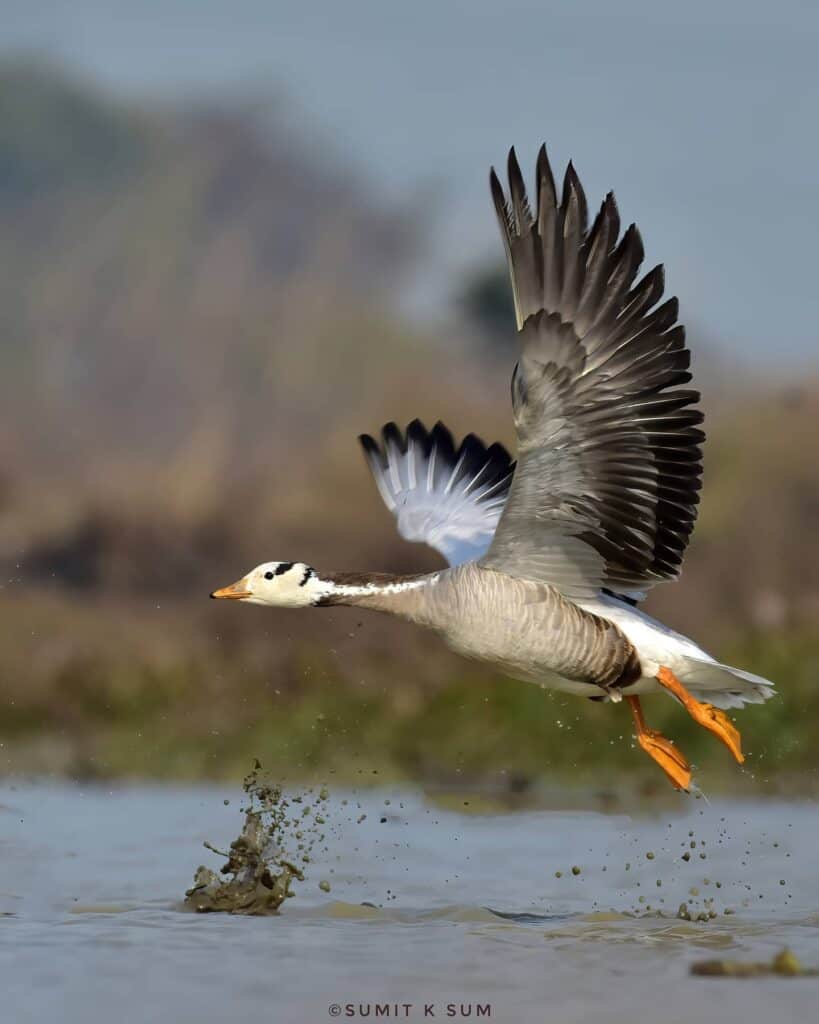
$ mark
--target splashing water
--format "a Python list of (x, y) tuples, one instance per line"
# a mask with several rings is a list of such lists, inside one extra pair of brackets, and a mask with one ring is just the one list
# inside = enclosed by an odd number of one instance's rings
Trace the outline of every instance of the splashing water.
[(267, 780), (259, 761), (255, 759), (253, 768), (242, 784), (249, 803), (242, 808), (245, 818), (241, 832), (226, 853), (206, 842), (205, 847), (227, 860), (218, 873), (202, 865), (196, 871), (193, 885), (185, 894), (185, 906), (200, 913), (215, 912), (249, 915), (275, 914), (287, 898), (294, 896), (292, 885), (305, 879), (304, 868), (310, 861), (315, 844), (324, 840), (325, 816), (322, 805), (328, 801), (328, 791), (322, 786), (317, 795), (311, 787), (303, 795), (285, 796), (281, 785)]

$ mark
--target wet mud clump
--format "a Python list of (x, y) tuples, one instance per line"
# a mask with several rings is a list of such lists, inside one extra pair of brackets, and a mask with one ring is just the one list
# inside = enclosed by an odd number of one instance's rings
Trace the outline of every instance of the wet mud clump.
[(712, 959), (694, 962), (690, 968), (690, 973), (695, 976), (712, 977), (755, 978), (768, 976), (785, 977), (819, 977), (819, 968), (804, 968), (797, 957), (788, 949), (783, 949), (771, 962), (740, 961), (723, 959)]
[(261, 764), (256, 760), (253, 769), (246, 777), (243, 785), (248, 805), (242, 808), (245, 818), (241, 832), (225, 853), (205, 842), (205, 847), (227, 860), (218, 873), (202, 865), (196, 870), (193, 887), (186, 891), (184, 903), (186, 907), (200, 913), (215, 912), (248, 915), (275, 914), (287, 898), (293, 896), (292, 883), (304, 880), (304, 865), (310, 863), (313, 845), (324, 840), (322, 828), (325, 824), (324, 809), (328, 794), (323, 787), (316, 796), (311, 789), (302, 795), (285, 796), (281, 786), (265, 779)]

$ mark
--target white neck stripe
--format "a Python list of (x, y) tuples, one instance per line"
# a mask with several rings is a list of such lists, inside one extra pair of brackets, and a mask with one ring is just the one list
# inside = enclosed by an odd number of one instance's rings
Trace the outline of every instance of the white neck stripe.
[(339, 584), (329, 580), (317, 578), (315, 585), (317, 591), (323, 596), (338, 596), (361, 597), (377, 594), (395, 594), (419, 588), (433, 582), (438, 579), (439, 573), (434, 573), (415, 579), (384, 583), (376, 581), (363, 585)]

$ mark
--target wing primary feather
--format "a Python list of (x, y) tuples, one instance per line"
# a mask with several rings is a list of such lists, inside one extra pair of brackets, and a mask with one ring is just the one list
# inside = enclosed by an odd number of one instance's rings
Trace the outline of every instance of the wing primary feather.
[[(622, 230), (615, 196), (609, 191), (589, 228), (586, 196), (573, 164), (568, 163), (559, 197), (546, 148), (541, 146), (536, 161), (536, 212), (533, 218), (524, 179), (513, 148), (508, 157), (508, 198), (494, 170), (489, 180), (509, 265), (522, 351), (512, 379), (512, 398), (520, 455), (504, 510), (484, 564), (564, 587), (572, 595), (596, 593), (601, 585), (617, 592), (641, 592), (658, 581), (676, 576), (694, 523), (701, 484), (701, 445), (704, 441), (698, 391), (690, 386), (690, 358), (675, 296), (662, 301), (665, 283), (662, 264), (638, 277), (646, 251), (635, 223)], [(486, 495), (488, 478), (468, 461), (458, 473), (475, 495)]]
[(513, 146), (508, 153), (508, 174), (510, 185), (511, 207), (514, 219), (514, 229), (521, 236), (531, 228), (533, 221), (522, 173)]
[[(487, 549), (506, 500), (515, 466), (505, 448), (498, 443), (487, 447), (479, 437), (469, 433), (456, 448), (450, 431), (439, 421), (429, 432), (419, 420), (414, 420), (403, 433), (393, 422), (382, 428), (380, 444), (367, 434), (360, 435), (359, 441), (383, 500), (396, 517), (399, 533), (408, 540), (423, 541), (436, 548), (452, 565), (479, 558)], [(473, 487), (476, 478), (484, 479), (480, 487)]]

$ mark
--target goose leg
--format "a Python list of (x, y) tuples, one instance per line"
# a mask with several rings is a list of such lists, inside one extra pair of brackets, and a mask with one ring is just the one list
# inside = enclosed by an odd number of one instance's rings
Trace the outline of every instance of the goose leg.
[(691, 783), (691, 768), (685, 757), (673, 743), (656, 731), (648, 728), (644, 718), (639, 698), (635, 696), (625, 696), (631, 709), (634, 721), (637, 739), (642, 749), (658, 763), (674, 786), (678, 789), (688, 791)]
[(695, 721), (718, 737), (729, 749), (737, 762), (741, 764), (745, 761), (741, 750), (741, 740), (739, 732), (723, 711), (707, 703), (701, 702), (694, 698), (669, 668), (661, 667), (656, 677), (658, 682), (678, 699)]

